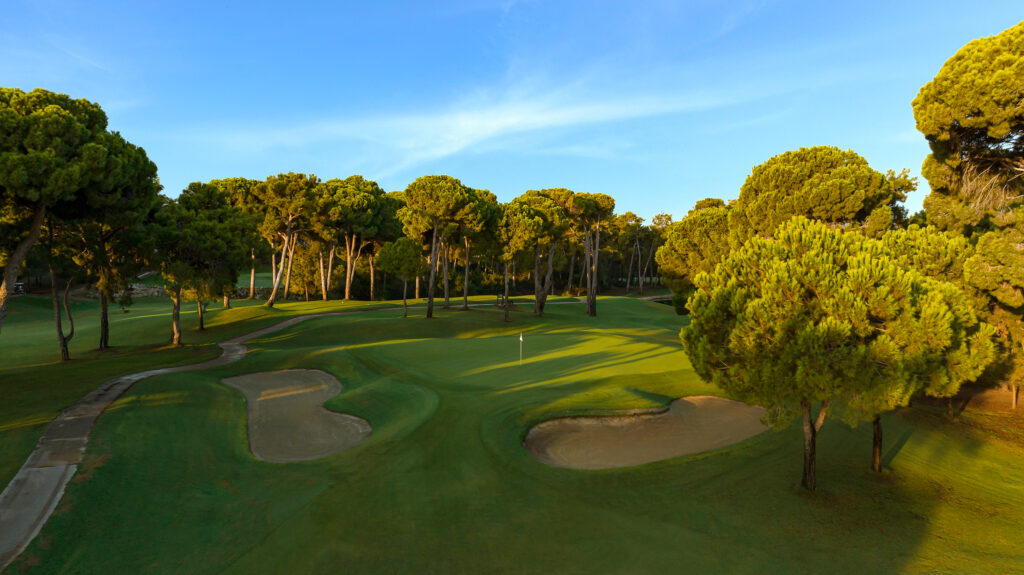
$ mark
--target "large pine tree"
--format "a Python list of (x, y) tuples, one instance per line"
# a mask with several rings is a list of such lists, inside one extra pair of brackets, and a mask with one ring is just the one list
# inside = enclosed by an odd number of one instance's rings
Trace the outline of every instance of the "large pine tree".
[(770, 238), (753, 238), (710, 273), (697, 275), (695, 292), (688, 302), (692, 322), (680, 333), (685, 348), (698, 375), (745, 401), (766, 407), (768, 423), (779, 425), (802, 416), (805, 453), (802, 486), (814, 490), (816, 436), (832, 408), (849, 420), (874, 419), (879, 412), (906, 404), (915, 392), (929, 390), (951, 395), (963, 381), (976, 377), (994, 359), (993, 328), (978, 321), (964, 295), (952, 284), (936, 281), (897, 264), (881, 242), (798, 217), (780, 226)]

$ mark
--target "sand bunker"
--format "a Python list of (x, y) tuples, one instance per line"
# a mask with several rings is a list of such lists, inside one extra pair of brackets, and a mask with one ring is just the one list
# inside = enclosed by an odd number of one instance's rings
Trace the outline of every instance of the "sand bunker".
[(765, 413), (763, 408), (713, 396), (691, 396), (678, 399), (665, 412), (609, 416), (565, 417), (539, 423), (530, 430), (524, 442), (525, 447), (534, 457), (548, 465), (578, 469), (600, 469), (631, 466), (724, 447), (746, 439), (767, 429), (758, 419)]
[(251, 374), (223, 379), (222, 382), (241, 391), (245, 395), (248, 414), (248, 433), (251, 452), (258, 458), (274, 462), (290, 462), (317, 459), (351, 448), (370, 436), (372, 430), (368, 422), (361, 418), (331, 411), (323, 407), (323, 403), (341, 391), (342, 384), (332, 375), (318, 370), (294, 369)]

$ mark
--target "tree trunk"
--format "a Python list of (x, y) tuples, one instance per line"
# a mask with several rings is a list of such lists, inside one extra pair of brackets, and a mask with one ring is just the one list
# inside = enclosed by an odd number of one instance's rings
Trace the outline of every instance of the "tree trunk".
[(229, 309), (231, 308), (230, 301), (230, 294), (228, 293), (224, 293), (223, 298), (223, 308), (225, 309)]
[(873, 439), (872, 462), (872, 471), (881, 472), (881, 462), (882, 442), (883, 438), (882, 433), (882, 428), (880, 420), (880, 415), (875, 415), (873, 422)]
[(1012, 409), (1015, 410), (1017, 409), (1019, 387), (1017, 383), (1013, 383), (1011, 388), (1012, 398), (1011, 396)]
[(625, 288), (626, 295), (629, 295), (629, 290), (631, 282), (631, 277), (633, 266), (633, 262), (636, 257), (636, 248), (634, 247), (629, 261), (629, 265), (627, 273), (627, 280)]
[(304, 282), (303, 281), (304, 296), (304, 300), (309, 303), (309, 288), (308, 283)]
[(330, 291), (332, 288), (333, 270), (333, 261), (335, 256), (336, 248), (336, 243), (332, 240), (330, 247), (328, 258), (327, 269), (327, 291)]
[(322, 295), (322, 300), (327, 302), (327, 284), (325, 268), (323, 253), (323, 250), (320, 250), (319, 255), (319, 265), (321, 285)]
[(465, 263), (464, 272), (463, 301), (463, 310), (468, 310), (468, 298), (470, 274), (470, 242), (468, 236), (464, 236)]
[(589, 316), (589, 294), (591, 282), (590, 280), (591, 272), (590, 256), (591, 242), (589, 229), (584, 232), (583, 268), (581, 276), (581, 286), (584, 290), (586, 306), (586, 312)]
[(809, 491), (815, 491), (815, 463), (816, 433), (811, 418), (811, 409), (809, 401), (805, 400), (801, 403), (803, 414), (804, 448), (804, 460), (802, 486)]
[[(290, 224), (288, 231), (284, 236), (284, 240), (281, 252), (281, 259), (279, 265), (275, 260), (272, 264), (273, 286), (271, 293), (266, 304), (269, 308), (274, 306), (280, 282), (284, 274), (285, 258), (291, 239)], [(276, 260), (276, 253), (271, 255)], [(277, 268), (275, 271), (273, 267)]]
[(345, 293), (344, 298), (346, 301), (350, 299), (351, 281), (354, 265), (354, 239), (351, 234), (346, 234), (345, 237), (346, 261), (345, 276)]
[(251, 267), (249, 287), (249, 299), (255, 299), (255, 270), (256, 266), (255, 249), (251, 247)]
[(593, 244), (591, 248), (592, 270), (590, 280), (592, 288), (588, 292), (588, 315), (596, 317), (596, 299), (598, 284), (598, 268), (600, 245), (600, 220), (598, 220), (595, 228)]
[(418, 274), (415, 280), (415, 286), (414, 299), (419, 300), (420, 298), (420, 277)]
[(74, 320), (68, 303), (70, 290), (72, 284), (72, 280), (70, 277), (66, 284), (63, 294), (63, 309), (68, 319), (70, 331), (67, 335), (63, 337), (62, 346), (62, 358), (70, 359), (69, 354), (68, 345), (74, 336), (75, 330)]
[(534, 278), (534, 293), (535, 297), (534, 310), (534, 314), (538, 317), (542, 315), (542, 291), (543, 287), (541, 281), (541, 264), (540, 247), (539, 243), (534, 246), (534, 270), (533, 274)]
[[(67, 341), (63, 331), (62, 318), (58, 300), (56, 284), (56, 276), (50, 256), (50, 252), (48, 248), (47, 256), (47, 260), (51, 284), (51, 291), (56, 331), (62, 361), (69, 361), (70, 358)], [(51, 233), (51, 242), (52, 240), (52, 231)], [(70, 279), (68, 284), (70, 287)], [(65, 298), (67, 293), (65, 290)]]
[(570, 264), (568, 273), (566, 289), (565, 290), (565, 295), (571, 295), (575, 269), (574, 271), (576, 255), (575, 250), (573, 247), (570, 259)]
[(374, 262), (373, 253), (369, 253), (368, 256), (369, 267), (370, 277), (370, 301), (375, 301), (375, 277)]
[(10, 294), (13, 290), (21, 267), (30, 250), (38, 239), (44, 219), (46, 210), (45, 206), (40, 202), (35, 205), (33, 217), (28, 235), (17, 244), (11, 254), (4, 268), (3, 277), (0, 283), (0, 329), (7, 314), (7, 304)]
[(505, 260), (504, 273), (504, 322), (510, 322), (510, 311), (509, 288), (509, 262)]
[(542, 291), (542, 296), (540, 302), (540, 315), (542, 315), (546, 304), (546, 300), (549, 294), (553, 293), (553, 258), (558, 241), (554, 241), (549, 249), (547, 265), (547, 272), (544, 281)]
[(101, 290), (99, 295), (100, 307), (100, 337), (99, 350), (104, 350), (109, 348), (109, 326), (108, 301), (105, 293)]
[(433, 316), (434, 290), (437, 267), (437, 260), (439, 249), (439, 242), (437, 236), (437, 225), (435, 224), (432, 236), (431, 252), (429, 268), (429, 282), (427, 288), (427, 309), (426, 318), (431, 319)]
[(294, 252), (297, 245), (297, 241), (293, 241), (288, 251), (288, 258), (287, 269), (284, 282), (284, 299), (288, 299), (290, 288), (290, 279), (294, 258)]
[(444, 302), (443, 307), (446, 309), (450, 307), (450, 292), (449, 275), (450, 253), (450, 249), (449, 242), (443, 242), (442, 255), (443, 281)]
[(649, 251), (649, 255), (646, 262), (643, 267), (642, 276), (642, 280), (640, 283), (640, 295), (642, 298), (643, 294), (645, 281), (647, 277), (647, 272), (655, 251), (654, 245), (656, 244), (653, 239), (651, 243), (651, 248)]
[(642, 270), (641, 262), (642, 254), (642, 247), (639, 240), (639, 235), (636, 239), (637, 267), (638, 280), (637, 283), (640, 295), (642, 295), (643, 291), (644, 275), (643, 277)]
[(596, 310), (594, 304), (594, 291), (596, 268), (594, 264), (595, 256), (594, 257), (596, 236), (588, 229), (585, 233), (584, 252), (584, 259), (586, 272), (585, 287), (586, 315), (591, 316), (596, 315)]
[(407, 289), (408, 283), (407, 278), (403, 275), (403, 318), (407, 318)]
[(358, 258), (357, 248), (359, 240), (356, 234), (345, 233), (346, 255), (346, 273), (345, 296), (345, 300), (351, 299), (351, 285), (353, 281), (355, 272), (355, 265)]
[(180, 311), (180, 288), (177, 288), (171, 295), (173, 305), (172, 312), (172, 339), (171, 343), (174, 345), (181, 345)]
[(575, 291), (577, 296), (585, 292), (585, 283), (587, 277), (588, 269), (589, 269), (587, 263), (589, 257), (586, 251), (586, 245), (581, 263), (580, 275), (576, 283)]
[(198, 318), (198, 331), (205, 331), (204, 318), (204, 304), (202, 300), (197, 300)]

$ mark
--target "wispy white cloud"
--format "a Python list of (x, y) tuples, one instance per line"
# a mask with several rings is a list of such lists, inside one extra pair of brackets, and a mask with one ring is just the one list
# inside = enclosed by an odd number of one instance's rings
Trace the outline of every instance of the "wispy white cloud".
[(787, 107), (751, 117), (746, 117), (730, 122), (715, 125), (706, 131), (709, 133), (716, 134), (749, 129), (755, 127), (773, 123), (786, 118), (792, 115), (793, 107)]
[(710, 39), (716, 38), (727, 35), (750, 21), (751, 17), (769, 5), (771, 2), (767, 0), (748, 0), (740, 2), (729, 3), (720, 27), (712, 34)]
[[(580, 81), (555, 90), (541, 91), (534, 81), (496, 93), (482, 90), (436, 111), (413, 114), (385, 114), (363, 118), (322, 118), (291, 126), (264, 126), (222, 129), (203, 134), (202, 139), (240, 153), (313, 146), (358, 144), (363, 148), (379, 177), (395, 175), (421, 164), (486, 147), (488, 151), (518, 149), (526, 153), (536, 152), (530, 140), (515, 136), (542, 134), (549, 131), (706, 110), (734, 104), (741, 100), (738, 95), (695, 90), (676, 93), (601, 93)], [(608, 146), (574, 146), (551, 146), (554, 153), (595, 157), (612, 153)]]
[(103, 63), (86, 48), (84, 46), (78, 45), (65, 38), (50, 34), (44, 34), (42, 37), (51, 47), (79, 63), (108, 73), (112, 72), (109, 66)]

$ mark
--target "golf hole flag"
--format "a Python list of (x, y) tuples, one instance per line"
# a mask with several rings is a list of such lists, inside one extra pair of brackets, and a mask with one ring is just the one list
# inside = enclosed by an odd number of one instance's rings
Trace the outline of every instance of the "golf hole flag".
[(521, 367), (522, 363), (522, 351), (523, 337), (523, 333), (521, 332), (519, 337), (520, 341), (520, 359), (519, 364)]

